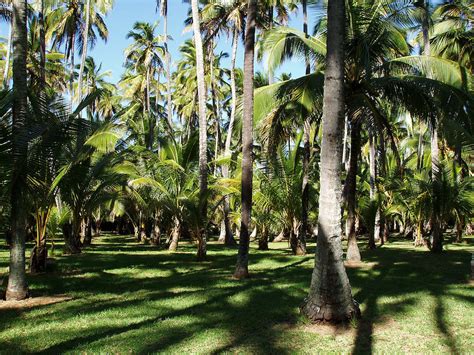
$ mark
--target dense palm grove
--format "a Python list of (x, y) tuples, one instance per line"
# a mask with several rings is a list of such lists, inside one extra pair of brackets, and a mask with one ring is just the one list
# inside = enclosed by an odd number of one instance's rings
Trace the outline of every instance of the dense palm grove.
[[(252, 263), (248, 243), (255, 241), (261, 250), (267, 250), (269, 241), (287, 241), (293, 255), (306, 255), (306, 241), (317, 240), (316, 264), (310, 292), (301, 309), (311, 320), (344, 320), (358, 315), (343, 262), (343, 244), (347, 261), (360, 262), (358, 240), (373, 249), (388, 242), (394, 233), (413, 240), (413, 246), (439, 253), (450, 239), (460, 242), (465, 234), (471, 234), (474, 205), (473, 154), (473, 104), (474, 6), (470, 1), (354, 0), (315, 1), (307, 0), (191, 0), (186, 26), (194, 38), (181, 44), (176, 59), (168, 52), (168, 0), (157, 0), (157, 23), (136, 23), (127, 35), (132, 44), (124, 51), (124, 72), (118, 84), (111, 83), (107, 63), (99, 64), (88, 54), (97, 42), (107, 40), (106, 16), (113, 8), (114, 0), (4, 0), (0, 2), (2, 22), (9, 27), (9, 37), (0, 42), (1, 72), (4, 78), (0, 101), (0, 223), (11, 249), (10, 272), (5, 298), (20, 300), (28, 296), (24, 265), (34, 272), (45, 271), (50, 242), (63, 238), (65, 254), (76, 254), (91, 244), (106, 223), (122, 234), (133, 234), (137, 241), (176, 251), (181, 241), (194, 241), (198, 260), (206, 259), (206, 242), (215, 236), (226, 248), (239, 244), (234, 278), (248, 278)], [(306, 69), (302, 78), (281, 72), (280, 67), (288, 60), (299, 61)], [(288, 28), (290, 17), (303, 14), (303, 28)], [(229, 37), (228, 54), (217, 49), (218, 42)], [(29, 262), (25, 261), (25, 240), (34, 241), (34, 249), (26, 252)], [(253, 72), (257, 61), (263, 63), (264, 71)], [(314, 28), (309, 27), (308, 16), (317, 19)]]

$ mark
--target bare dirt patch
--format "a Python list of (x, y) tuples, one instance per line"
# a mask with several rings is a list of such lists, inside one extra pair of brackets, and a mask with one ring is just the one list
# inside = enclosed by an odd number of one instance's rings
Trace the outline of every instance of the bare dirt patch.
[(0, 301), (0, 310), (12, 310), (16, 309), (20, 310), (23, 309), (27, 309), (35, 307), (49, 305), (53, 304), (67, 301), (72, 300), (72, 297), (64, 295), (56, 295), (54, 296), (48, 296), (28, 298), (28, 299), (21, 301)]
[(344, 264), (346, 268), (357, 269), (355, 268), (361, 269), (359, 268), (366, 269), (371, 269), (375, 268), (378, 264), (377, 262), (359, 262), (345, 261)]

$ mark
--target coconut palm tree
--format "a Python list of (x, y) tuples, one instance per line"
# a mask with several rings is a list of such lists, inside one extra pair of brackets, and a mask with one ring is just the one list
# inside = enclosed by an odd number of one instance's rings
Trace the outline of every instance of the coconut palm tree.
[(249, 276), (248, 267), (249, 238), (249, 231), (251, 218), (252, 198), (253, 158), (253, 126), (254, 92), (254, 61), (256, 20), (257, 12), (257, 0), (248, 0), (246, 31), (245, 36), (244, 75), (244, 84), (243, 101), (244, 109), (242, 127), (242, 171), (241, 204), (242, 206), (239, 248), (236, 268), (233, 276), (238, 279), (246, 278)]
[(6, 55), (5, 61), (5, 65), (3, 75), (3, 87), (6, 88), (8, 87), (8, 79), (10, 67), (11, 50), (12, 44), (12, 0), (2, 0), (0, 3), (0, 18), (8, 23), (9, 25)]
[[(74, 72), (75, 68), (74, 59), (76, 51), (76, 43), (80, 49), (82, 54), (85, 40), (87, 40), (86, 48), (93, 46), (96, 42), (98, 37), (105, 41), (108, 36), (108, 30), (103, 17), (108, 4), (112, 4), (111, 0), (100, 0), (103, 7), (95, 7), (90, 3), (89, 12), (82, 1), (78, 0), (66, 0), (68, 1), (53, 2), (58, 6), (48, 13), (46, 18), (47, 28), (46, 38), (52, 40), (52, 47), (58, 47), (65, 44), (65, 55), (70, 64), (70, 76), (69, 80), (71, 100), (74, 96), (74, 90), (73, 86), (75, 76)], [(89, 13), (89, 25), (86, 33), (84, 23), (86, 13)], [(87, 49), (84, 55), (87, 56)], [(104, 12), (99, 11), (104, 9)]]
[(318, 245), (309, 294), (301, 308), (303, 314), (313, 321), (325, 320), (334, 322), (347, 320), (358, 316), (360, 312), (357, 304), (352, 297), (351, 287), (344, 267), (341, 240), (341, 185), (342, 131), (345, 107), (344, 102), (344, 46), (345, 0), (336, 0), (328, 4), (327, 58), (326, 63), (323, 114), (323, 134), (321, 150), (321, 162), (318, 231)]
[(172, 84), (171, 75), (171, 55), (169, 51), (168, 44), (168, 0), (156, 0), (157, 6), (160, 10), (160, 14), (163, 19), (163, 29), (164, 43), (163, 43), (166, 53), (165, 68), (167, 84), (166, 90), (167, 94), (167, 112), (168, 126), (173, 127), (172, 121), (173, 119), (172, 102), (171, 82)]
[[(205, 227), (207, 220), (207, 177), (208, 173), (207, 160), (207, 129), (206, 96), (206, 87), (204, 79), (205, 72), (204, 69), (204, 54), (200, 23), (200, 14), (198, 0), (191, 0), (191, 5), (193, 24), (194, 41), (196, 52), (196, 60), (197, 88), (199, 116), (199, 181), (200, 191), (201, 217)], [(202, 259), (206, 257), (206, 230), (201, 230), (202, 235), (200, 239), (200, 244), (198, 248), (198, 258)]]
[(13, 0), (12, 36), (13, 48), (13, 96), (12, 119), (12, 130), (13, 140), (12, 148), (11, 199), (11, 209), (10, 213), (11, 223), (11, 238), (10, 261), (8, 283), (5, 296), (7, 300), (22, 300), (29, 296), (25, 270), (25, 256), (26, 212), (24, 208), (26, 193), (26, 172), (27, 142), (25, 129), (27, 122), (27, 74), (26, 70), (27, 48), (27, 0)]
[(464, 0), (456, 0), (454, 1), (442, 1), (435, 9), (432, 16), (434, 22), (432, 27), (431, 38), (431, 49), (433, 54), (437, 56), (455, 61), (472, 71), (473, 70), (474, 42), (474, 38), (472, 29), (474, 24), (474, 3)]

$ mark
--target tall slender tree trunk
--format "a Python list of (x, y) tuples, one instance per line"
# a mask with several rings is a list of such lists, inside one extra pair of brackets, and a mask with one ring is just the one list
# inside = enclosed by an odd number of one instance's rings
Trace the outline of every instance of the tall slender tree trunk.
[[(433, 116), (431, 119), (431, 153), (432, 179), (433, 183), (436, 183), (438, 179), (439, 161), (438, 122), (437, 118)], [(436, 252), (442, 252), (443, 248), (442, 241), (443, 238), (440, 218), (435, 205), (433, 211), (431, 218), (432, 232), (431, 230), (432, 238), (431, 251)], [(431, 55), (430, 40), (429, 34), (430, 28), (430, 4), (429, 0), (425, 0), (424, 5), (424, 14), (422, 23), (422, 27), (424, 51), (424, 55), (429, 56)]]
[(13, 138), (12, 157), (13, 161), (11, 195), (11, 232), (12, 236), (10, 252), (9, 278), (6, 293), (6, 300), (22, 300), (28, 297), (28, 288), (25, 269), (25, 244), (27, 216), (25, 212), (26, 176), (26, 167), (27, 148), (25, 127), (27, 118), (27, 73), (26, 69), (27, 47), (27, 0), (13, 0), (13, 7), (13, 123)]
[[(376, 185), (377, 176), (376, 163), (376, 152), (375, 139), (373, 134), (369, 131), (369, 170), (370, 176), (369, 180), (370, 190), (370, 199), (373, 203), (376, 199), (377, 188)], [(377, 218), (378, 210), (377, 212), (374, 221), (370, 221), (369, 223), (374, 223), (374, 226), (369, 226), (369, 248), (372, 249), (376, 248), (375, 239), (375, 233), (377, 222)]]
[[(386, 175), (386, 155), (385, 140), (382, 129), (379, 136), (378, 151), (378, 161), (379, 165), (378, 174), (384, 179)], [(379, 219), (380, 217), (379, 226), (379, 234), (381, 245), (385, 244), (388, 238), (389, 226), (387, 220), (388, 219), (382, 211), (380, 205), (379, 210)]]
[(198, 258), (203, 260), (206, 256), (206, 243), (207, 207), (207, 176), (208, 172), (207, 161), (207, 126), (206, 103), (206, 90), (204, 78), (205, 77), (204, 64), (203, 46), (200, 28), (200, 18), (198, 0), (191, 0), (194, 38), (196, 53), (197, 80), (198, 86), (199, 125), (199, 177), (201, 221), (202, 221), (200, 237), (203, 240), (199, 243), (198, 254)]
[(41, 0), (40, 7), (39, 17), (40, 35), (40, 67), (41, 93), (44, 94), (44, 87), (46, 83), (46, 49), (45, 26), (45, 0)]
[[(298, 236), (298, 244), (296, 252), (299, 255), (306, 255), (306, 236), (308, 229), (308, 220), (309, 198), (309, 165), (311, 153), (310, 135), (311, 129), (311, 122), (308, 111), (306, 113), (306, 117), (304, 121), (303, 134), (304, 153), (303, 154), (303, 167), (302, 190), (302, 195), (301, 199), (302, 203), (301, 224), (301, 230)], [(308, 37), (308, 25), (307, 4), (307, 0), (302, 0), (303, 14), (303, 30), (306, 37)], [(309, 75), (311, 71), (310, 65), (309, 54), (306, 50), (305, 57), (306, 75)]]
[[(225, 151), (224, 153), (226, 157), (231, 155), (231, 149), (233, 129), (235, 120), (237, 101), (237, 92), (235, 74), (239, 32), (237, 26), (234, 25), (232, 44), (231, 65), (230, 73), (231, 89), (231, 111), (225, 144)], [(224, 221), (223, 226), (226, 230), (221, 234), (225, 236), (224, 239), (225, 245), (232, 246), (236, 244), (232, 231), (229, 218), (230, 206), (229, 197), (225, 195), (224, 202), (224, 215), (223, 217)], [(225, 164), (222, 168), (223, 178), (230, 178), (230, 164)]]
[(74, 97), (74, 82), (75, 62), (75, 35), (74, 33), (70, 39), (69, 52), (70, 50), (70, 76), (69, 81), (70, 101), (70, 111), (72, 112)]
[(12, 21), (9, 21), (9, 30), (7, 46), (7, 50), (5, 62), (4, 74), (3, 79), (3, 83), (4, 89), (8, 88), (8, 79), (10, 64), (11, 52), (12, 42), (13, 30)]
[[(274, 15), (274, 8), (273, 6), (269, 6), (268, 11), (269, 26), (269, 30), (271, 30), (273, 27)], [(275, 80), (273, 68), (269, 68), (268, 73), (268, 84), (271, 85), (273, 84)]]
[(341, 238), (342, 231), (341, 224), (341, 181), (342, 136), (344, 117), (344, 52), (345, 0), (333, 0), (328, 3), (328, 17), (327, 50), (323, 106), (323, 132), (321, 152), (321, 166), (318, 229), (317, 249), (315, 259), (315, 263), (309, 293), (301, 308), (302, 313), (312, 321), (323, 321), (336, 322), (348, 320), (359, 315), (360, 311), (352, 296), (351, 288), (344, 265)]
[(352, 121), (351, 134), (351, 142), (349, 164), (349, 169), (347, 174), (345, 186), (344, 185), (347, 208), (347, 226), (346, 226), (348, 241), (346, 260), (353, 262), (361, 262), (361, 257), (357, 242), (356, 227), (356, 189), (358, 166), (358, 162), (360, 150), (361, 130), (361, 124), (357, 121)]
[(86, 0), (86, 15), (85, 26), (83, 34), (83, 44), (82, 51), (80, 68), (78, 82), (78, 105), (82, 99), (82, 92), (83, 76), (86, 58), (87, 58), (87, 54), (89, 34), (90, 20), (90, 12), (91, 0)]
[(165, 63), (165, 67), (167, 82), (167, 116), (168, 124), (171, 130), (173, 130), (173, 121), (172, 104), (171, 81), (171, 57), (168, 46), (168, 17), (167, 0), (164, 0), (162, 4), (162, 14), (164, 25), (164, 45), (166, 52)]
[(257, 2), (256, 0), (248, 0), (247, 21), (245, 40), (244, 69), (244, 88), (243, 99), (244, 109), (242, 127), (242, 159), (241, 202), (241, 224), (238, 255), (236, 268), (234, 274), (234, 278), (240, 279), (249, 277), (248, 268), (249, 240), (249, 230), (251, 219), (252, 197), (253, 163), (253, 159), (252, 155), (253, 149), (253, 120), (254, 98), (254, 62)]

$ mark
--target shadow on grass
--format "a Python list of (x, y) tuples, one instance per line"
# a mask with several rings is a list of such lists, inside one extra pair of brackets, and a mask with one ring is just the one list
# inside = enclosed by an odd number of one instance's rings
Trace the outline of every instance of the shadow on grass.
[[(390, 322), (390, 317), (400, 313), (407, 312), (407, 309), (417, 304), (416, 293), (423, 292), (433, 296), (435, 303), (433, 314), (439, 334), (443, 337), (451, 352), (455, 354), (459, 353), (455, 338), (447, 323), (447, 315), (444, 308), (443, 297), (447, 296), (459, 298), (472, 303), (474, 299), (461, 295), (457, 295), (448, 290), (450, 285), (466, 283), (469, 274), (468, 265), (469, 253), (462, 251), (449, 251), (439, 255), (414, 249), (380, 248), (374, 251), (367, 250), (363, 254), (364, 261), (378, 263), (372, 270), (348, 271), (352, 285), (360, 287), (360, 291), (353, 296), (356, 300), (366, 306), (358, 325), (354, 346), (352, 350), (353, 354), (365, 354), (373, 352), (373, 341), (374, 325)], [(382, 297), (396, 297), (404, 296), (403, 301), (381, 307), (377, 301)]]
[[(29, 335), (32, 339), (50, 323), (62, 318), (109, 316), (107, 312), (126, 312), (138, 309), (141, 319), (134, 319), (125, 325), (91, 325), (86, 328), (72, 329), (63, 337), (55, 336), (53, 343), (25, 345), (25, 339), (17, 337), (15, 341), (0, 342), (0, 349), (9, 352), (26, 352), (38, 349), (45, 353), (59, 353), (89, 349), (90, 345), (95, 350), (107, 350), (106, 346), (120, 339), (130, 346), (131, 352), (146, 353), (157, 351), (173, 351), (188, 340), (217, 329), (226, 336), (208, 352), (214, 353), (242, 351), (261, 353), (295, 353), (290, 345), (281, 345), (282, 334), (275, 330), (275, 325), (298, 322), (298, 305), (306, 295), (312, 271), (312, 255), (302, 258), (291, 257), (285, 249), (273, 250), (267, 253), (251, 250), (252, 278), (239, 282), (229, 279), (235, 263), (235, 251), (216, 244), (209, 244), (209, 261), (202, 263), (196, 261), (194, 245), (182, 245), (179, 253), (158, 252), (151, 246), (135, 244), (134, 238), (114, 236), (101, 239), (82, 255), (58, 258), (57, 273), (29, 276), (33, 295), (68, 293), (75, 299), (62, 305), (44, 307), (46, 316), (34, 318)], [(469, 270), (462, 265), (470, 254), (460, 251), (452, 251), (440, 256), (401, 248), (382, 248), (363, 253), (364, 260), (376, 264), (375, 268), (348, 269), (352, 286), (360, 291), (355, 294), (355, 299), (366, 306), (356, 332), (353, 353), (371, 353), (374, 349), (373, 339), (374, 328), (416, 305), (415, 293), (422, 291), (434, 295), (436, 302), (434, 310), (437, 327), (453, 354), (460, 351), (446, 320), (446, 312), (442, 297), (448, 295), (472, 302), (468, 296), (455, 294), (446, 289), (451, 285), (465, 282)], [(20, 327), (22, 316), (28, 316), (31, 310), (0, 311), (0, 332), (10, 325)], [(389, 304), (379, 304), (380, 297), (402, 297), (402, 300)], [(171, 305), (166, 305), (173, 299), (178, 300)]]

